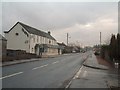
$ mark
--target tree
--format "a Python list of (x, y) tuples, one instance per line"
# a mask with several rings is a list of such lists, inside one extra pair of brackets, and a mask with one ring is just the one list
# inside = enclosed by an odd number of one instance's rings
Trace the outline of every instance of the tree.
[(103, 42), (107, 45), (111, 44), (110, 43), (110, 41), (111, 37), (109, 37)]
[(105, 57), (107, 56), (105, 55), (107, 51), (108, 54), (109, 52), (109, 45), (104, 44), (104, 45), (101, 46), (101, 52), (100, 53), (101, 57), (107, 59)]
[(117, 56), (116, 47), (117, 46), (116, 39), (115, 35), (112, 35), (110, 43), (110, 56), (113, 61), (114, 58), (115, 60)]
[(117, 49), (116, 47), (117, 55), (117, 60), (119, 60), (120, 58), (120, 34), (118, 32), (117, 37)]

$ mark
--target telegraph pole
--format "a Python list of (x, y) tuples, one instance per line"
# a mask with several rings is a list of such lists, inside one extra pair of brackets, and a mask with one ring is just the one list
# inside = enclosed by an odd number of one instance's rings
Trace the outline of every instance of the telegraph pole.
[(68, 45), (68, 36), (69, 36), (67, 32), (67, 47)]
[(101, 46), (101, 31), (100, 33), (100, 48)]

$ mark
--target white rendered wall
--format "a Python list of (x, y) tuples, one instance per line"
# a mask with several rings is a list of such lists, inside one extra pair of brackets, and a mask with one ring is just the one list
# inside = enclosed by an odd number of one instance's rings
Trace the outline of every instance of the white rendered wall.
[[(7, 40), (7, 47), (8, 49), (19, 50), (24, 50), (28, 52), (30, 51), (29, 48), (29, 37), (27, 37), (27, 36), (22, 30), (23, 27), (18, 23), (9, 33), (5, 33), (5, 36)], [(26, 40), (28, 40), (28, 43), (25, 43)], [(20, 34), (17, 36), (16, 33)], [(24, 30), (25, 30), (25, 29), (24, 28)]]

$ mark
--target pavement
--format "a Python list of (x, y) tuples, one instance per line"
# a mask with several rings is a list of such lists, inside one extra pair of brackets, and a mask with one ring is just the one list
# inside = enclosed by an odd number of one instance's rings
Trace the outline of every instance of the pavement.
[(120, 90), (120, 87), (118, 86), (120, 86), (118, 82), (118, 78), (120, 78), (120, 76), (117, 71), (117, 69), (113, 68), (115, 69), (111, 69), (107, 66), (101, 65), (99, 64), (97, 59), (95, 55), (93, 54), (89, 55), (89, 58), (85, 61), (83, 65), (80, 69), (76, 74), (74, 78), (71, 81), (71, 85), (70, 83), (69, 88), (104, 88), (106, 90)]
[(40, 58), (31, 58), (33, 59), (28, 59), (20, 60), (16, 60), (3, 62), (0, 62), (0, 67), (5, 66), (13, 65), (18, 64), (30, 62), (41, 60)]
[(84, 66), (97, 69), (108, 70), (109, 68), (109, 67), (99, 64), (97, 60), (96, 61), (96, 56), (94, 55), (90, 55), (88, 59), (89, 60), (85, 60), (87, 61), (83, 63)]

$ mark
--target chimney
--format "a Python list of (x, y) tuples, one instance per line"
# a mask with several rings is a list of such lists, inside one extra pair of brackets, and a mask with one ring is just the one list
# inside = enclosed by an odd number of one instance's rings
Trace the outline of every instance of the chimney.
[(48, 32), (49, 36), (51, 33), (49, 30)]

